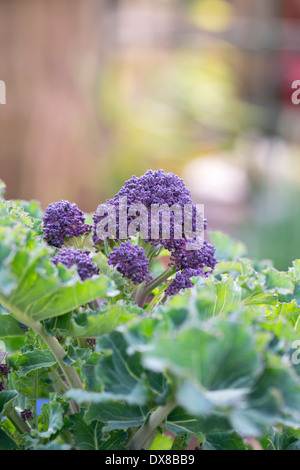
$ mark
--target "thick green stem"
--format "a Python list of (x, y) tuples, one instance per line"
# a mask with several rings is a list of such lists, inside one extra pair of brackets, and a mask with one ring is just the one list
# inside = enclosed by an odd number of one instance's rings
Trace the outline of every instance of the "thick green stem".
[(154, 289), (171, 276), (176, 272), (176, 268), (177, 267), (174, 266), (170, 267), (159, 276), (152, 281), (147, 284), (146, 285), (138, 297), (137, 295), (134, 300), (135, 300), (138, 305), (138, 306), (143, 307), (146, 298), (152, 291)]
[(64, 350), (59, 343), (56, 338), (51, 336), (46, 333), (42, 324), (37, 322), (28, 325), (37, 332), (47, 345), (55, 357), (68, 383), (71, 388), (83, 389), (82, 383), (76, 371), (72, 366), (68, 366), (63, 362), (63, 358), (64, 358), (66, 354)]
[(171, 266), (173, 267), (170, 267), (159, 276), (152, 281), (148, 283), (145, 287), (145, 291), (147, 292), (147, 295), (155, 288), (174, 274), (175, 274), (176, 270), (176, 266)]
[(49, 373), (49, 375), (52, 381), (54, 389), (57, 394), (65, 393), (69, 390), (68, 386), (61, 377), (59, 373), (56, 369), (53, 368)]
[(128, 450), (149, 450), (150, 447), (157, 431), (158, 426), (160, 426), (164, 420), (176, 406), (176, 402), (171, 402), (157, 408), (151, 415), (148, 420), (144, 423), (129, 442), (127, 446)]
[(164, 292), (168, 286), (170, 284), (167, 284), (163, 286), (162, 287), (159, 291), (153, 298), (149, 303), (145, 310), (147, 314), (148, 313), (151, 313), (153, 309), (159, 302), (164, 294)]
[(6, 416), (12, 423), (15, 427), (19, 433), (23, 434), (26, 433), (30, 433), (31, 429), (27, 424), (21, 417), (17, 412), (14, 407), (10, 404), (9, 404), (4, 408), (4, 413)]
[(38, 429), (38, 423), (37, 410), (37, 406), (38, 388), (38, 380), (39, 372), (38, 368), (35, 372), (34, 377), (34, 406), (33, 410), (34, 424), (35, 428)]
[(132, 293), (132, 298), (139, 306), (139, 299), (142, 294), (143, 294), (145, 286), (145, 282), (140, 283), (142, 284), (137, 285), (133, 292)]

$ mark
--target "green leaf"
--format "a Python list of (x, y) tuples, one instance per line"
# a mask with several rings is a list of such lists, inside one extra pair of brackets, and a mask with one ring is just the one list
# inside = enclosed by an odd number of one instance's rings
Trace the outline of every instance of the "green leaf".
[(71, 450), (71, 445), (67, 444), (62, 444), (58, 442), (52, 441), (53, 442), (49, 442), (46, 444), (39, 444), (34, 448), (31, 450), (46, 451), (62, 451)]
[(34, 227), (34, 220), (29, 214), (20, 204), (15, 201), (10, 200), (6, 201), (0, 198), (0, 217), (3, 219), (10, 220), (21, 223), (25, 226), (32, 228)]
[(165, 450), (170, 450), (172, 447), (173, 440), (172, 437), (164, 434), (160, 434), (158, 433), (155, 437), (155, 438), (150, 448), (150, 450), (156, 450), (154, 451)]
[(149, 407), (131, 406), (127, 404), (115, 402), (117, 403), (110, 403), (90, 404), (90, 405), (85, 415), (85, 419), (88, 424), (96, 420), (106, 424), (103, 429), (103, 431), (110, 431), (116, 429), (126, 429), (129, 427), (137, 427), (143, 424), (149, 412)]
[(203, 450), (246, 450), (250, 447), (247, 446), (243, 440), (236, 432), (232, 431), (226, 432), (219, 432), (211, 434), (206, 435), (206, 440), (203, 445)]
[(108, 435), (103, 434), (103, 423), (98, 421), (94, 421), (88, 424), (85, 422), (82, 413), (80, 413), (71, 415), (70, 419), (72, 423), (72, 431), (76, 448), (80, 450), (123, 450), (125, 449), (124, 445), (127, 435), (124, 431), (116, 431)]
[(268, 267), (270, 268), (264, 270), (263, 273), (265, 276), (265, 287), (268, 291), (284, 295), (288, 294), (293, 293), (294, 289), (294, 283), (289, 274), (290, 273), (278, 271), (272, 267)]
[[(249, 327), (238, 322), (219, 319), (212, 323), (210, 329), (206, 328), (202, 329), (200, 325), (196, 328), (187, 328), (179, 332), (154, 338), (152, 343), (143, 354), (143, 361), (146, 366), (157, 372), (167, 370), (177, 377), (196, 385), (199, 391), (204, 393), (209, 390), (241, 389), (249, 386), (258, 372), (260, 367), (255, 347), (255, 341), (249, 331)], [(189, 408), (188, 400), (185, 405)], [(211, 396), (208, 400), (213, 400)]]
[(6, 338), (13, 337), (24, 336), (26, 332), (26, 329), (22, 328), (17, 320), (16, 320), (10, 315), (1, 315), (0, 313), (0, 338)]
[(294, 298), (290, 303), (288, 303), (282, 302), (277, 304), (272, 310), (268, 318), (270, 320), (281, 316), (289, 321), (296, 331), (299, 331), (300, 327), (299, 323), (300, 309)]
[(271, 427), (267, 431), (261, 440), (262, 445), (264, 450), (299, 450), (299, 445), (300, 441), (297, 438), (293, 430), (285, 429), (284, 432)]
[(292, 262), (293, 267), (291, 268), (289, 268), (289, 273), (291, 277), (295, 283), (299, 283), (300, 281), (300, 259), (297, 259)]
[[(195, 309), (199, 317), (203, 320), (205, 320), (210, 317), (215, 317), (220, 315), (224, 316), (233, 311), (241, 309), (242, 305), (241, 303), (242, 289), (236, 280), (231, 275), (223, 274), (221, 276), (221, 280), (216, 280), (211, 277), (207, 279), (201, 279), (199, 284), (196, 288), (196, 302)], [(190, 305), (187, 305), (187, 310), (190, 311), (192, 306), (191, 304), (193, 300), (186, 296), (185, 301)]]
[(91, 350), (83, 347), (74, 346), (73, 344), (69, 344), (65, 349), (66, 351), (66, 355), (63, 359), (63, 362), (68, 366), (75, 366), (80, 367), (84, 365), (86, 361), (89, 357), (91, 353)]
[(245, 258), (241, 258), (234, 261), (219, 261), (214, 270), (213, 274), (216, 276), (220, 274), (231, 274), (235, 278), (242, 276), (251, 276), (253, 273), (253, 268), (249, 259)]
[(42, 416), (42, 431), (38, 433), (40, 438), (50, 438), (54, 434), (61, 430), (63, 426), (63, 414), (64, 412), (61, 406), (58, 402), (51, 401), (51, 402), (43, 404), (41, 408)]
[(9, 403), (15, 398), (18, 396), (18, 392), (14, 390), (2, 390), (4, 391), (0, 391), (0, 418), (4, 410), (4, 407)]
[(274, 356), (268, 356), (268, 361), (265, 369), (254, 385), (252, 390), (247, 399), (247, 403), (235, 409), (230, 418), (232, 425), (236, 430), (244, 435), (257, 437), (263, 433), (266, 427), (280, 423), (297, 427), (300, 419), (300, 386), (298, 378), (292, 371), (291, 366), (288, 368), (286, 364), (278, 357)]
[(104, 440), (99, 450), (126, 450), (125, 443), (127, 438), (127, 434), (125, 431), (121, 430), (115, 430), (108, 433), (107, 432), (104, 436)]
[(230, 426), (227, 416), (220, 413), (212, 414), (208, 416), (201, 416), (199, 417), (192, 414), (188, 413), (181, 407), (176, 407), (168, 416), (166, 423), (167, 428), (176, 435), (180, 433), (186, 432), (195, 436), (197, 436), (200, 434), (204, 434), (211, 433), (219, 431), (226, 431), (230, 430)]
[(5, 186), (4, 180), (3, 182), (0, 178), (0, 197), (3, 198), (4, 196), (4, 195), (6, 188), (6, 184)]
[(156, 374), (143, 368), (141, 364), (141, 359), (140, 354), (136, 352), (130, 355), (127, 352), (128, 345), (123, 336), (120, 332), (114, 331), (109, 335), (103, 336), (97, 340), (96, 347), (96, 351), (101, 353), (95, 366), (95, 374), (102, 386), (102, 390), (96, 393), (87, 391), (81, 392), (74, 390), (67, 392), (67, 396), (74, 398), (77, 402), (81, 403), (87, 401), (95, 403), (124, 400), (129, 404), (133, 404), (144, 405), (149, 399), (160, 400), (165, 390), (169, 390), (165, 386), (165, 378), (160, 374)]
[(40, 369), (46, 367), (50, 367), (57, 363), (56, 359), (50, 350), (41, 350), (37, 349), (35, 350), (26, 352), (21, 354), (16, 362), (16, 366), (19, 368), (18, 373), (20, 376), (24, 376), (33, 370)]
[(97, 353), (92, 352), (83, 365), (81, 369), (82, 374), (86, 385), (86, 389), (89, 390), (96, 391), (100, 391), (100, 383), (96, 376), (95, 371), (95, 367), (97, 363), (99, 358), (99, 354)]
[(135, 305), (120, 303), (105, 306), (103, 310), (98, 309), (96, 310), (88, 309), (83, 313), (75, 315), (65, 315), (57, 319), (55, 323), (55, 331), (57, 335), (87, 338), (95, 338), (106, 334), (115, 329), (119, 326), (127, 323), (135, 319), (144, 314), (144, 311)]
[(0, 430), (0, 450), (17, 450), (18, 448), (18, 446), (14, 440), (1, 429)]
[(235, 260), (238, 258), (245, 256), (246, 252), (246, 247), (242, 242), (234, 240), (227, 235), (219, 231), (214, 231), (210, 233), (210, 238), (216, 249), (215, 257), (219, 260), (223, 260), (230, 261)]
[(141, 364), (141, 358), (139, 353), (134, 353), (130, 355), (127, 352), (128, 344), (120, 332), (114, 331), (110, 334), (97, 339), (96, 350), (105, 353), (100, 356), (96, 369), (96, 374), (103, 384), (104, 394), (111, 399), (124, 400), (130, 404), (145, 404), (148, 399), (158, 397), (163, 393), (165, 382), (162, 376), (145, 370)]
[(190, 436), (188, 433), (184, 432), (179, 432), (175, 437), (172, 446), (171, 450), (186, 450)]
[(82, 413), (78, 414), (74, 414), (69, 417), (72, 423), (72, 431), (75, 445), (77, 449), (82, 450), (98, 450), (101, 445), (103, 423), (101, 423), (98, 421), (94, 421), (88, 425), (83, 418)]
[(100, 252), (95, 255), (94, 254), (93, 260), (98, 267), (101, 273), (107, 277), (113, 280), (118, 289), (122, 292), (125, 297), (130, 297), (130, 295), (126, 288), (126, 281), (125, 279), (118, 271), (108, 264), (107, 259), (103, 254), (103, 253)]
[(258, 292), (253, 294), (249, 296), (244, 299), (244, 303), (246, 306), (265, 305), (276, 305), (278, 302), (278, 296), (277, 294), (267, 293)]

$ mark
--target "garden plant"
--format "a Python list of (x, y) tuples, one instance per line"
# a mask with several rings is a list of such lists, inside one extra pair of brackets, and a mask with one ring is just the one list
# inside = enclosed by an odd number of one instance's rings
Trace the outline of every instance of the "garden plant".
[[(250, 260), (245, 245), (218, 231), (209, 232), (204, 215), (192, 201), (190, 192), (181, 179), (174, 174), (149, 170), (142, 176), (128, 179), (115, 197), (98, 206), (93, 214), (84, 214), (75, 203), (64, 201), (52, 202), (43, 212), (37, 201), (5, 200), (5, 183), (0, 184), (0, 450), (185, 450), (192, 441), (198, 450), (300, 450), (300, 343), (298, 339), (300, 311), (300, 260), (295, 260), (287, 271), (277, 271), (270, 260)], [(184, 231), (186, 223), (190, 228), (188, 235)]]

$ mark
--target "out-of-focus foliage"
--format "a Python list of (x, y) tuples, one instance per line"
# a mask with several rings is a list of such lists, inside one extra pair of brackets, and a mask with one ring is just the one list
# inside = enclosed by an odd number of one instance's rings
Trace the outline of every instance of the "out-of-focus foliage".
[(129, 66), (120, 59), (107, 64), (100, 81), (99, 111), (114, 136), (112, 150), (112, 160), (103, 163), (111, 178), (107, 182), (108, 192), (119, 187), (122, 182), (133, 174), (138, 174), (150, 166), (154, 169), (159, 167), (180, 169), (193, 155), (204, 154), (208, 149), (229, 146), (235, 137), (253, 123), (255, 114), (254, 108), (242, 102), (238, 94), (238, 84), (229, 65), (217, 54), (208, 53), (204, 51), (200, 54), (195, 54), (183, 48), (178, 48), (163, 58), (155, 57), (142, 65), (137, 62)]

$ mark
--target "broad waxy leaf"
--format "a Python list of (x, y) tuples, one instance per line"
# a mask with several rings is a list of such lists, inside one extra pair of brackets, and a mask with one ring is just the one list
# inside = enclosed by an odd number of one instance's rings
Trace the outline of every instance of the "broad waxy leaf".
[(99, 309), (96, 310), (88, 309), (80, 314), (74, 315), (69, 314), (61, 316), (56, 320), (54, 331), (61, 336), (72, 336), (84, 338), (95, 338), (106, 334), (115, 329), (119, 326), (127, 323), (131, 320), (134, 320), (139, 315), (144, 315), (144, 311), (135, 305), (127, 304), (118, 304), (108, 305), (101, 310)]
[(97, 393), (86, 391), (71, 390), (66, 394), (80, 403), (84, 402), (97, 403), (122, 400), (129, 404), (135, 404), (144, 405), (150, 399), (160, 401), (168, 389), (165, 379), (162, 374), (157, 374), (143, 368), (140, 355), (137, 351), (129, 356), (127, 352), (128, 345), (121, 333), (114, 331), (109, 335), (105, 335), (97, 340), (96, 351), (103, 353), (99, 356), (98, 361), (95, 365), (95, 374), (101, 384), (102, 390)]
[(19, 368), (19, 375), (24, 376), (31, 371), (45, 367), (50, 367), (58, 362), (50, 350), (39, 350), (37, 349), (32, 351), (28, 351), (20, 355), (17, 360), (16, 364)]
[(226, 415), (218, 414), (212, 414), (208, 416), (197, 416), (190, 414), (182, 408), (178, 406), (168, 415), (166, 423), (167, 428), (172, 432), (176, 434), (184, 432), (187, 432), (192, 435), (197, 436), (201, 434), (205, 435), (205, 434), (214, 432), (221, 431), (225, 432), (231, 429), (230, 424)]
[(22, 328), (17, 320), (16, 320), (10, 315), (1, 315), (0, 313), (0, 338), (5, 338), (21, 336), (25, 335), (26, 329)]
[(227, 235), (219, 231), (214, 231), (210, 234), (210, 238), (216, 249), (216, 259), (221, 260), (231, 261), (241, 257), (245, 256), (246, 252), (246, 247), (242, 242), (234, 240)]
[(176, 376), (195, 381), (202, 387), (208, 390), (223, 390), (227, 388), (239, 388), (248, 386), (260, 367), (255, 349), (255, 345), (247, 327), (239, 323), (219, 320), (209, 330), (200, 328), (187, 328), (176, 334), (170, 334), (164, 337), (155, 338), (151, 346), (143, 353), (145, 366), (157, 371), (166, 369), (170, 371)]
[(146, 419), (150, 408), (133, 405), (131, 406), (127, 404), (117, 402), (115, 403), (107, 402), (109, 403), (91, 404), (89, 407), (85, 415), (85, 419), (88, 424), (94, 421), (101, 421), (102, 423), (106, 423), (103, 430), (108, 431), (116, 429), (126, 429), (129, 427), (137, 427), (142, 425)]
[(218, 432), (206, 435), (205, 441), (203, 445), (203, 450), (246, 450), (250, 448), (237, 433), (233, 431), (228, 431), (226, 432)]
[(54, 402), (44, 403), (41, 408), (42, 412), (43, 422), (43, 429), (45, 429), (38, 434), (42, 438), (48, 438), (54, 434), (58, 431), (63, 427), (63, 410), (60, 403)]
[(270, 267), (262, 272), (265, 276), (265, 285), (266, 289), (270, 292), (274, 292), (285, 295), (294, 292), (294, 283), (289, 273), (285, 272), (281, 272), (272, 267)]
[(95, 276), (82, 282), (74, 269), (67, 269), (62, 266), (56, 266), (50, 261), (52, 250), (35, 239), (33, 235), (22, 226), (15, 225), (11, 227), (4, 226), (0, 227), (0, 273), (2, 281), (0, 288), (0, 302), (10, 311), (14, 313), (15, 317), (23, 323), (35, 321), (39, 321), (64, 314), (76, 308), (97, 298), (116, 295), (118, 292), (115, 288), (112, 281), (102, 276)]

